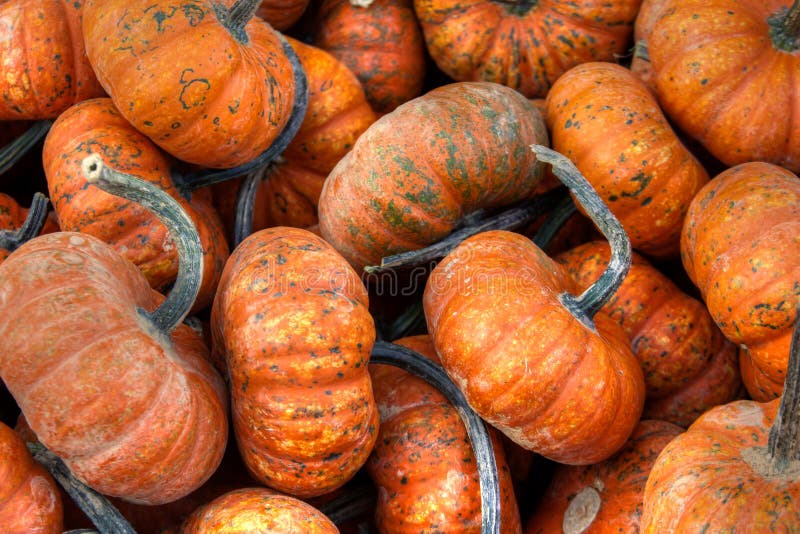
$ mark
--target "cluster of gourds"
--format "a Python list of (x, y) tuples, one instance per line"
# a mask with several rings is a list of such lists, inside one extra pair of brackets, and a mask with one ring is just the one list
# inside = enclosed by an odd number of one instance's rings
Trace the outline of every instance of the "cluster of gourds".
[(0, 366), (0, 532), (52, 532), (88, 527), (103, 532), (544, 532), (793, 532), (800, 526), (800, 193), (800, 0), (623, 0), (564, 2), (549, 0), (78, 0), (2, 0), (0, 9)]

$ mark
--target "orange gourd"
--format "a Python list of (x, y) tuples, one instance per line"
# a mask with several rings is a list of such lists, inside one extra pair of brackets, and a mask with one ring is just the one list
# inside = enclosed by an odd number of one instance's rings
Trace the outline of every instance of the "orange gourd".
[(287, 30), (293, 26), (303, 14), (311, 0), (261, 0), (259, 7), (255, 14), (267, 22), (275, 29), (281, 31)]

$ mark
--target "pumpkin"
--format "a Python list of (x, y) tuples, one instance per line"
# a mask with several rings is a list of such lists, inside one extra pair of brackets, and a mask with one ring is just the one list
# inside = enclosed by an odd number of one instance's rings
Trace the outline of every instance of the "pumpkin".
[(564, 72), (579, 64), (594, 61), (611, 61), (628, 50), (633, 27), (641, 0), (613, 0), (601, 3), (584, 1), (567, 4), (551, 0), (508, 2), (492, 0), (414, 0), (414, 8), (422, 27), (428, 51), (438, 67), (456, 81), (489, 81), (509, 86), (530, 98), (545, 97), (551, 86)]
[(314, 45), (328, 51), (354, 72), (364, 87), (367, 99), (374, 110), (381, 114), (390, 112), (400, 105), (422, 94), (426, 68), (426, 56), (422, 33), (414, 12), (412, 0), (323, 0), (317, 8), (311, 38)]
[(645, 392), (643, 374), (624, 332), (613, 319), (598, 310), (620, 284), (630, 265), (630, 244), (623, 230), (569, 160), (544, 146), (532, 145), (540, 161), (551, 163), (557, 176), (564, 180), (612, 243), (612, 260), (599, 280), (577, 298), (573, 294), (577, 288), (567, 272), (526, 237), (507, 231), (487, 231), (466, 239), (433, 269), (426, 284), (422, 300), (429, 331), (444, 368), (463, 393), (472, 408), (485, 420), (522, 447), (560, 463), (581, 465), (599, 462), (618, 451), (632, 433), (642, 412)]
[(182, 323), (199, 291), (202, 255), (200, 240), (187, 215), (171, 197), (152, 184), (109, 169), (96, 153), (83, 161), (89, 182), (148, 207), (168, 226), (179, 253), (180, 270), (166, 300), (152, 289), (138, 268), (109, 246), (91, 235), (72, 232), (55, 232), (29, 240), (0, 264), (0, 333), (5, 341), (0, 356), (0, 374), (31, 428), (43, 445), (60, 457), (75, 476), (99, 492), (140, 503), (159, 504), (178, 499), (200, 486), (218, 467), (227, 441), (227, 402), (225, 384), (208, 361), (208, 351), (198, 333)]
[[(381, 416), (378, 440), (366, 465), (367, 472), (378, 487), (378, 500), (375, 512), (377, 529), (384, 533), (421, 532), (431, 530), (481, 533), (481, 503), (476, 461), (464, 426), (456, 410), (432, 385), (400, 368), (384, 365), (370, 364), (370, 369), (375, 397)], [(498, 432), (490, 430), (499, 478), (501, 501), (501, 530), (506, 533), (521, 532), (520, 518), (511, 477)], [(396, 344), (410, 348), (437, 363), (438, 359), (429, 336), (419, 335), (396, 340)]]
[(3, 75), (0, 81), (0, 120), (41, 119), (54, 118), (70, 106), (85, 99), (102, 96), (104, 92), (93, 71), (85, 52), (81, 31), (81, 22), (84, 10), (82, 2), (65, 2), (53, 0), (6, 0), (0, 4), (0, 62), (3, 66)]
[(656, 99), (643, 84), (628, 69), (611, 63), (592, 62), (580, 65), (566, 72), (553, 86), (547, 97), (547, 121), (552, 137), (552, 147), (570, 158), (589, 181), (622, 224), (631, 241), (633, 248), (649, 256), (661, 258), (678, 256), (682, 223), (691, 200), (709, 178), (703, 166), (683, 145), (660, 110)]
[[(648, 400), (672, 397), (681, 393), (684, 388), (691, 386), (700, 390), (702, 394), (692, 399), (697, 405), (688, 405), (689, 399), (684, 397), (681, 408), (692, 414), (699, 414), (714, 406), (735, 400), (742, 382), (738, 372), (723, 374), (728, 380), (695, 385), (696, 381), (709, 372), (712, 362), (737, 362), (737, 347), (723, 336), (709, 314), (704, 304), (686, 294), (644, 258), (634, 253), (629, 271), (619, 288), (602, 309), (624, 329), (643, 370)], [(558, 255), (555, 259), (564, 266), (583, 291), (604, 272), (610, 258), (610, 250), (607, 243), (600, 241), (591, 241)], [(688, 415), (677, 413), (673, 416), (683, 423)]]
[(734, 0), (665, 0), (647, 42), (650, 61), (660, 102), (665, 112), (681, 130), (699, 141), (714, 156), (729, 167), (750, 161), (761, 161), (777, 164), (795, 172), (800, 171), (800, 127), (792, 117), (800, 99), (794, 85), (794, 78), (800, 66), (800, 57), (797, 53), (800, 30), (800, 3), (787, 0), (766, 0), (762, 2), (742, 2)]
[(239, 450), (251, 474), (264, 485), (294, 496), (309, 497), (325, 494), (343, 485), (364, 465), (377, 437), (379, 420), (366, 363), (375, 338), (374, 323), (369, 313), (367, 291), (347, 262), (326, 241), (303, 229), (276, 227), (253, 233), (238, 245), (226, 264), (211, 311), (213, 352), (226, 361), (230, 381), (232, 420)]
[(663, 0), (642, 0), (641, 6), (634, 24), (634, 40), (635, 42), (630, 64), (630, 69), (653, 93), (657, 95), (657, 91), (655, 77), (649, 57), (647, 42), (653, 27), (661, 14), (661, 9), (665, 3)]
[(262, 0), (255, 14), (262, 18), (277, 30), (284, 31), (292, 27), (304, 13), (311, 0)]
[(168, 229), (145, 207), (89, 186), (81, 168), (83, 158), (92, 153), (100, 154), (109, 165), (153, 183), (173, 197), (190, 216), (200, 237), (203, 248), (203, 273), (201, 289), (193, 308), (198, 311), (210, 304), (225, 261), (229, 254), (222, 223), (209, 200), (196, 193), (186, 198), (177, 190), (172, 170), (174, 162), (145, 136), (132, 127), (120, 113), (108, 97), (83, 101), (65, 111), (54, 123), (45, 140), (42, 157), (49, 192), (62, 230), (88, 233), (111, 245), (125, 257), (139, 267), (153, 289), (162, 290), (174, 281), (179, 268), (177, 251), (168, 237)]
[(650, 533), (673, 532), (732, 532), (743, 528), (750, 532), (794, 532), (800, 523), (800, 406), (800, 320), (796, 321), (789, 357), (789, 369), (782, 398), (764, 402), (742, 400), (715, 407), (704, 414), (663, 449), (653, 465), (644, 490), (642, 532)]
[(239, 0), (229, 8), (220, 1), (189, 0), (180, 2), (166, 0), (156, 4), (123, 0), (88, 0), (84, 11), (83, 32), (88, 57), (99, 80), (122, 115), (135, 127), (167, 152), (183, 161), (213, 168), (226, 168), (244, 164), (266, 151), (285, 127), (292, 111), (295, 90), (293, 56), (291, 48), (267, 23), (253, 15), (261, 0)]
[(740, 362), (743, 381), (752, 399), (764, 401), (779, 396), (785, 379), (792, 325), (796, 314), (795, 304), (800, 300), (800, 178), (783, 168), (766, 162), (751, 162), (735, 166), (719, 174), (700, 190), (689, 207), (681, 235), (681, 257), (686, 273), (698, 288), (713, 319), (727, 338), (742, 348)]
[(34, 461), (21, 436), (8, 426), (0, 422), (0, 526), (4, 532), (14, 532), (40, 534), (60, 534), (63, 530), (63, 508), (60, 494), (53, 478), (41, 465)]
[(537, 110), (520, 94), (504, 86), (486, 82), (461, 82), (437, 88), (399, 107), (376, 121), (359, 137), (352, 149), (339, 162), (326, 179), (319, 201), (319, 221), (321, 234), (356, 268), (378, 264), (384, 256), (420, 248), (443, 239), (469, 214), (477, 210), (503, 206), (530, 196), (541, 180), (542, 170), (535, 165), (536, 157), (528, 147), (531, 143), (547, 143), (546, 125)]
[(543, 496), (526, 522), (525, 534), (544, 534), (557, 532), (594, 534), (606, 532), (631, 533), (639, 532), (644, 488), (651, 468), (661, 450), (675, 437), (683, 432), (683, 428), (667, 422), (656, 420), (642, 420), (637, 426), (630, 438), (623, 448), (611, 458), (590, 466), (557, 466)]

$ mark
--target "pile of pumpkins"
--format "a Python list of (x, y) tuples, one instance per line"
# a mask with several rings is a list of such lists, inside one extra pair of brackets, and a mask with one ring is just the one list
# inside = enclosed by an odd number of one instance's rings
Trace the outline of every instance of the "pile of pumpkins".
[(800, 0), (624, 0), (561, 2), (550, 0), (123, 0), (4, 0), (0, 5), (0, 339), (0, 531), (48, 533), (76, 529), (104, 532), (512, 532), (800, 532), (800, 177)]

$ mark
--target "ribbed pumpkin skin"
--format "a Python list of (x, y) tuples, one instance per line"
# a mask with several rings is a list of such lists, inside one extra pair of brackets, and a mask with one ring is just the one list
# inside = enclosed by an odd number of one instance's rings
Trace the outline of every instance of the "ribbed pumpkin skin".
[[(620, 287), (604, 306), (603, 311), (618, 322), (630, 339), (633, 350), (643, 368), (648, 399), (660, 399), (678, 394), (708, 371), (713, 361), (736, 361), (737, 348), (721, 334), (703, 303), (682, 292), (676, 285), (641, 256), (634, 252), (630, 269)], [(605, 241), (592, 241), (578, 246), (554, 258), (564, 266), (583, 291), (599, 278), (608, 265), (611, 250)], [(708, 383), (704, 389), (704, 395), (694, 399), (698, 406), (684, 405), (685, 410), (696, 414), (703, 407), (710, 407), (734, 400), (741, 382), (736, 372), (730, 376), (731, 383)]]
[(62, 230), (88, 233), (112, 245), (125, 257), (139, 267), (153, 288), (162, 289), (174, 280), (178, 267), (177, 251), (168, 238), (167, 229), (144, 207), (89, 186), (81, 169), (81, 160), (91, 153), (100, 154), (108, 165), (157, 185), (178, 201), (193, 221), (200, 237), (204, 252), (203, 281), (194, 309), (198, 311), (211, 303), (217, 283), (229, 253), (222, 222), (210, 203), (196, 193), (189, 201), (176, 190), (170, 174), (172, 160), (147, 138), (131, 126), (107, 97), (79, 103), (63, 113), (55, 122), (46, 138), (42, 158), (51, 199)]
[(173, 330), (170, 343), (140, 316), (136, 309), (153, 310), (163, 299), (148, 284), (137, 268), (104, 243), (90, 235), (59, 231), (27, 241), (0, 265), (0, 332), (5, 342), (0, 358), (0, 374), (39, 440), (63, 460), (75, 475), (102, 493), (145, 504), (159, 504), (177, 499), (200, 486), (213, 473), (220, 461), (227, 441), (226, 391), (221, 379), (208, 362), (208, 351), (199, 335), (184, 324)]
[(423, 298), (428, 328), (445, 369), (477, 413), (519, 445), (560, 463), (579, 465), (595, 463), (609, 457), (622, 447), (639, 421), (645, 394), (642, 371), (621, 328), (601, 311), (594, 317), (596, 330), (586, 326), (562, 304), (558, 297), (567, 290), (575, 295), (574, 283), (564, 269), (522, 235), (504, 231), (487, 231), (467, 239), (439, 263), (428, 279)]
[[(607, 460), (590, 466), (557, 466), (547, 490), (526, 523), (525, 534), (547, 534), (560, 532), (576, 532), (599, 534), (639, 533), (644, 489), (651, 468), (661, 450), (675, 437), (683, 432), (683, 428), (667, 422), (656, 420), (642, 420), (620, 452)], [(595, 492), (601, 503), (595, 516), (579, 514), (579, 501), (573, 501), (583, 491)], [(577, 525), (586, 526), (582, 531)]]
[(800, 484), (797, 472), (788, 472), (785, 477), (770, 478), (759, 473), (747, 460), (752, 448), (766, 448), (770, 426), (776, 416), (779, 400), (768, 402), (738, 401), (717, 407), (705, 413), (690, 428), (667, 445), (656, 460), (645, 487), (642, 523), (642, 533), (678, 532), (685, 533), (743, 531), (756, 533), (779, 532), (794, 532), (800, 523), (800, 509), (797, 505), (800, 494)]
[(314, 507), (294, 497), (279, 494), (266, 488), (242, 488), (225, 494), (196, 510), (182, 525), (181, 534), (201, 534), (224, 533), (228, 534), (281, 533), (337, 534), (339, 530), (332, 521)]
[(769, 18), (793, 3), (789, 0), (665, 0), (661, 8), (662, 15), (655, 23), (648, 41), (648, 49), (660, 102), (665, 112), (681, 129), (704, 145), (714, 156), (729, 167), (748, 161), (762, 161), (781, 165), (795, 172), (800, 171), (800, 127), (794, 117), (800, 99), (796, 90), (800, 68), (800, 57), (796, 52), (786, 52), (775, 47), (770, 36)]
[(317, 8), (316, 18), (312, 39), (313, 44), (330, 52), (354, 72), (364, 87), (367, 98), (373, 109), (379, 113), (386, 113), (421, 94), (426, 70), (425, 47), (421, 30), (414, 12), (412, 0), (374, 0), (362, 6), (352, 0), (323, 0)]
[(247, 43), (239, 42), (215, 16), (212, 2), (197, 0), (142, 2), (132, 4), (127, 0), (87, 0), (84, 14), (83, 29), (87, 54), (100, 82), (124, 117), (136, 128), (173, 156), (184, 161), (214, 168), (228, 168), (248, 162), (263, 152), (283, 129), (291, 113), (295, 88), (292, 68), (275, 31), (259, 17), (253, 17), (246, 25)]
[(311, 0), (262, 0), (256, 14), (267, 22), (275, 29), (281, 31), (289, 29), (303, 14)]
[(656, 22), (661, 15), (661, 10), (665, 3), (663, 0), (642, 0), (642, 2), (634, 24), (634, 36), (635, 48), (631, 58), (630, 69), (650, 90), (657, 94), (655, 75), (648, 55), (643, 56), (640, 48), (642, 45), (646, 51), (648, 39)]
[(0, 422), (0, 528), (6, 533), (49, 534), (61, 534), (63, 530), (63, 510), (61, 497), (55, 482), (45, 468), (37, 463), (30, 454), (21, 436), (4, 424)]
[(699, 162), (682, 144), (661, 112), (657, 101), (645, 85), (626, 68), (610, 63), (588, 63), (576, 67), (564, 74), (553, 86), (547, 97), (547, 119), (554, 149), (571, 159), (623, 225), (634, 249), (653, 257), (678, 257), (681, 226), (690, 202), (699, 189), (709, 180), (708, 174)]
[[(378, 502), (375, 514), (377, 527), (383, 533), (455, 532), (476, 534), (481, 532), (481, 502), (477, 466), (466, 430), (456, 410), (438, 390), (423, 380), (397, 367), (372, 364), (370, 369), (375, 397), (381, 416), (380, 431), (376, 445), (366, 465), (367, 471), (378, 488)], [(521, 532), (520, 517), (510, 472), (498, 433), (490, 428), (500, 482), (501, 508), (501, 531), (508, 534)], [(438, 363), (438, 357), (429, 336), (422, 335), (398, 339), (395, 343), (409, 348)]]
[(782, 167), (762, 162), (753, 162), (739, 165), (722, 172), (701, 190), (692, 202), (686, 217), (681, 238), (681, 257), (687, 274), (699, 289), (711, 316), (728, 339), (743, 348), (741, 362), (742, 378), (752, 399), (764, 401), (777, 397), (783, 389), (796, 303), (800, 297), (800, 179)]
[(344, 484), (365, 462), (377, 436), (379, 417), (366, 364), (375, 338), (374, 323), (368, 311), (367, 292), (357, 275), (336, 251), (316, 235), (302, 229), (275, 227), (251, 234), (233, 252), (225, 268), (212, 309), (212, 330), (215, 354), (224, 355), (229, 369), (234, 429), (240, 451), (249, 470), (262, 483), (283, 492), (302, 497), (322, 495)]
[(85, 99), (102, 96), (104, 92), (92, 69), (85, 52), (81, 31), (82, 3), (57, 0), (4, 0), (0, 5), (0, 63), (3, 67), (3, 75), (0, 79), (0, 120), (35, 119), (53, 118), (73, 104)]
[(439, 87), (383, 116), (366, 130), (327, 177), (319, 202), (320, 229), (323, 236), (357, 268), (379, 263), (382, 257), (400, 252), (422, 248), (447, 236), (464, 216), (478, 209), (503, 206), (530, 196), (541, 180), (541, 172), (535, 164), (536, 157), (529, 147), (533, 143), (548, 144), (546, 125), (539, 112), (520, 94), (503, 86), (486, 82), (462, 82)]
[(641, 0), (623, 0), (566, 2), (559, 0), (508, 2), (492, 0), (414, 0), (414, 7), (422, 27), (428, 51), (440, 69), (457, 81), (491, 81), (511, 87), (530, 98), (545, 96), (553, 83), (566, 71), (576, 65), (592, 61), (614, 61), (616, 55), (624, 54), (630, 45), (633, 25)]

